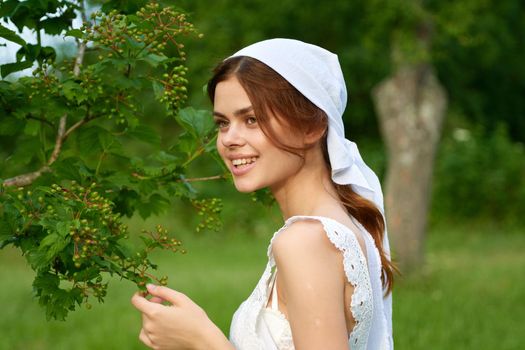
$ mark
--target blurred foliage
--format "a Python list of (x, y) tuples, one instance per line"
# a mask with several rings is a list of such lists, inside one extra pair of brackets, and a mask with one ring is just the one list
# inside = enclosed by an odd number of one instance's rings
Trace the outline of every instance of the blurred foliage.
[(493, 132), (488, 132), (482, 128), (476, 128), (472, 130), (461, 128), (456, 128), (443, 140), (435, 171), (435, 183), (433, 197), (433, 214), (434, 218), (447, 217), (454, 220), (478, 218), (482, 219), (515, 224), (525, 224), (525, 218), (523, 214), (525, 209), (525, 148), (523, 144), (513, 142), (509, 139), (507, 128), (504, 124), (500, 124)]
[[(232, 0), (183, 0), (175, 2), (188, 10), (194, 21), (205, 35), (203, 41), (188, 43), (188, 50), (195, 53), (188, 63), (190, 80), (191, 104), (203, 107), (207, 102), (201, 88), (210, 76), (211, 69), (221, 60), (247, 44), (273, 37), (289, 37), (317, 44), (337, 53), (341, 61), (349, 93), (349, 103), (345, 116), (348, 136), (354, 139), (372, 138), (380, 139), (370, 95), (371, 89), (394, 69), (392, 53), (394, 46), (399, 47), (414, 60), (428, 60), (436, 66), (439, 77), (449, 94), (450, 108), (467, 117), (471, 122), (484, 125), (490, 132), (500, 121), (508, 125), (511, 139), (525, 142), (525, 67), (522, 63), (525, 59), (525, 3), (520, 0), (466, 0), (462, 1), (442, 0), (411, 1), (401, 0), (384, 1), (380, 0), (342, 1), (321, 2), (312, 0), (287, 0), (271, 3), (261, 0), (236, 1)], [(414, 45), (419, 35), (431, 35), (433, 43), (428, 52)]]
[[(289, 37), (320, 45), (338, 54), (346, 79), (349, 96), (349, 103), (344, 116), (347, 136), (357, 141), (364, 158), (382, 178), (386, 164), (370, 92), (372, 88), (394, 70), (399, 62), (395, 56), (401, 49), (404, 59), (431, 62), (448, 93), (449, 110), (444, 131), (444, 144), (436, 163), (434, 217), (461, 216), (467, 219), (488, 212), (492, 213), (488, 218), (522, 219), (518, 213), (524, 200), (523, 166), (525, 158), (519, 150), (525, 139), (525, 57), (525, 3), (520, 0), (467, 0), (463, 1), (441, 0), (410, 1), (402, 0), (385, 1), (377, 0), (320, 2), (312, 0), (284, 0), (270, 4), (262, 0), (249, 0), (241, 2), (230, 0), (183, 0), (176, 2), (185, 7), (205, 35), (202, 41), (189, 43), (187, 47), (191, 52), (201, 52), (188, 60), (191, 104), (199, 106), (210, 106), (202, 89), (216, 63), (247, 44), (273, 37)], [(490, 144), (495, 147), (484, 154), (479, 145), (476, 151), (465, 152), (467, 145), (454, 140), (453, 134), (456, 127), (471, 130), (477, 145)], [(486, 168), (480, 165), (482, 155), (492, 157), (500, 167)], [(418, 47), (417, 37), (427, 35), (433, 37), (430, 48)], [(470, 197), (478, 200), (468, 200), (466, 207), (455, 209)], [(500, 189), (491, 193), (491, 181)], [(455, 173), (448, 173), (444, 169), (451, 170), (453, 163)], [(468, 172), (472, 180), (464, 178)], [(458, 202), (460, 189), (462, 202)]]

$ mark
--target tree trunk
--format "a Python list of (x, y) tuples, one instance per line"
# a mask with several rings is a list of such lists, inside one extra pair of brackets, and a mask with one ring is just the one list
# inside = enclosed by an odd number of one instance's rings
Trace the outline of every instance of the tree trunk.
[(409, 273), (424, 263), (424, 241), (431, 190), (432, 177), (435, 154), (440, 137), (441, 129), (447, 104), (446, 92), (437, 79), (430, 65), (426, 64), (404, 66), (398, 69), (396, 73), (379, 84), (373, 91), (374, 104), (379, 117), (381, 129), (387, 150), (388, 160), (386, 179), (385, 203), (387, 222), (395, 259), (402, 273)]

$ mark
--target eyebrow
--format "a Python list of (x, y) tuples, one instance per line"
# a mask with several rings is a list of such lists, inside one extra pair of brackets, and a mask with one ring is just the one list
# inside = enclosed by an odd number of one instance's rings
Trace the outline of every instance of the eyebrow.
[[(235, 117), (241, 116), (248, 113), (253, 111), (253, 107), (251, 106), (247, 106), (249, 107), (242, 108), (237, 110), (233, 113)], [(218, 117), (227, 118), (225, 115), (219, 112), (215, 111), (213, 111), (213, 115)]]

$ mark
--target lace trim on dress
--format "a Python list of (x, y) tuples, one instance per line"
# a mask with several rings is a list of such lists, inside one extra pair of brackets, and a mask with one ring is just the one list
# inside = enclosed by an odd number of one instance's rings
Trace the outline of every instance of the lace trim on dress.
[[(374, 299), (374, 303), (380, 304), (373, 306), (378, 313), (383, 302), (384, 292), (381, 280), (382, 272), (382, 268), (380, 255), (374, 240), (369, 234), (366, 238), (367, 254), (369, 257), (368, 265), (370, 270), (370, 277), (374, 276), (374, 283), (376, 283), (376, 293), (373, 294)], [(380, 345), (380, 349), (393, 349), (393, 343), (392, 334), (386, 331), (388, 329), (386, 316), (380, 318), (381, 325), (385, 331), (382, 333), (382, 339), (379, 340)], [(367, 232), (360, 222), (351, 217), (352, 222), (356, 225), (361, 232)], [(372, 285), (372, 291), (374, 290)]]
[(344, 270), (347, 278), (354, 288), (350, 310), (356, 323), (349, 337), (349, 344), (353, 350), (366, 349), (369, 331), (371, 324), (373, 312), (373, 299), (369, 273), (366, 260), (354, 232), (348, 227), (331, 218), (315, 216), (292, 216), (286, 220), (283, 226), (275, 232), (270, 242), (267, 254), (269, 259), (264, 272), (256, 287), (246, 301), (242, 303), (234, 315), (230, 335), (230, 340), (237, 349), (264, 350), (264, 345), (256, 334), (257, 323), (261, 321), (261, 310), (265, 308), (268, 297), (267, 286), (275, 263), (271, 248), (275, 238), (294, 221), (302, 219), (312, 219), (320, 221), (329, 239), (337, 248), (343, 252), (343, 258)]

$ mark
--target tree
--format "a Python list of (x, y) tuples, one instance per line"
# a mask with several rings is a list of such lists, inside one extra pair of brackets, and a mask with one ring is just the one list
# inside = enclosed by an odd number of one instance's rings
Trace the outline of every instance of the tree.
[(401, 16), (406, 27), (394, 38), (391, 55), (395, 69), (392, 75), (384, 79), (373, 91), (374, 100), (387, 150), (388, 159), (385, 198), (387, 221), (396, 255), (402, 271), (409, 272), (420, 266), (423, 261), (424, 242), (430, 198), (434, 160), (441, 133), (447, 102), (445, 90), (436, 77), (430, 58), (430, 48), (432, 41), (432, 23), (429, 15), (418, 1), (404, 2), (403, 15), (399, 12), (396, 17)]
[[(138, 213), (144, 218), (168, 209), (174, 197), (190, 203), (207, 217), (197, 228), (217, 228), (220, 200), (197, 197), (192, 181), (224, 178), (223, 173), (202, 178), (187, 178), (186, 173), (191, 163), (202, 154), (219, 160), (214, 150), (215, 132), (210, 113), (182, 107), (187, 97), (184, 37), (195, 38), (198, 34), (183, 12), (154, 3), (147, 4), (135, 13), (126, 15), (114, 9), (120, 5), (120, 1), (111, 1), (87, 19), (83, 2), (56, 0), (6, 0), (0, 6), (0, 15), (15, 24), (19, 30), (25, 27), (32, 29), (39, 38), (41, 31), (51, 34), (71, 36), (77, 39), (78, 47), (75, 59), (57, 62), (54, 48), (27, 43), (15, 32), (1, 25), (0, 37), (20, 45), (16, 61), (0, 66), (3, 77), (39, 62), (32, 76), (12, 81), (0, 81), (0, 135), (16, 146), (8, 148), (9, 156), (2, 160), (0, 188), (0, 249), (10, 244), (20, 249), (36, 274), (33, 287), (49, 318), (64, 319), (69, 311), (84, 303), (88, 306), (90, 296), (103, 302), (107, 286), (107, 274), (134, 281), (142, 289), (149, 280), (166, 283), (165, 278), (157, 278), (148, 271), (157, 267), (148, 259), (148, 253), (155, 248), (183, 251), (177, 239), (168, 237), (166, 230), (161, 227), (143, 234), (144, 247), (135, 248), (127, 242), (128, 230), (121, 217)], [(148, 121), (152, 108), (161, 119), (175, 120), (180, 127), (179, 136), (166, 143)], [(71, 28), (76, 11), (83, 17), (82, 28)]]

